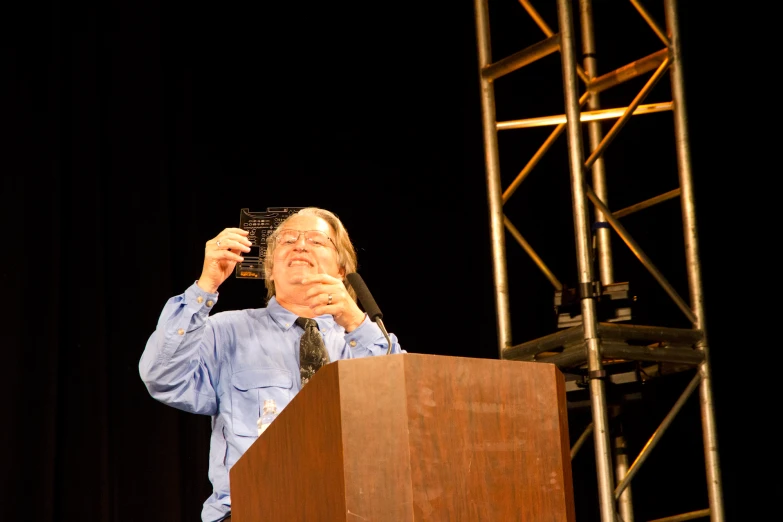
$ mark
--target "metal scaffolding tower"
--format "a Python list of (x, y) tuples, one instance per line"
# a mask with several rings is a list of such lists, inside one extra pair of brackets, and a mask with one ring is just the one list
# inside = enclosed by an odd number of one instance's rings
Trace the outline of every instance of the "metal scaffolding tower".
[[(591, 0), (578, 0), (584, 64), (576, 63), (572, 0), (557, 0), (558, 33), (552, 30), (528, 0), (518, 0), (544, 34), (544, 40), (494, 62), (491, 56), (488, 0), (474, 0), (480, 78), (482, 118), (500, 358), (554, 363), (567, 375), (568, 391), (583, 390), (588, 396), (592, 422), (572, 446), (572, 458), (592, 433), (594, 444), (601, 521), (633, 521), (630, 483), (690, 395), (698, 388), (699, 392), (709, 508), (660, 519), (670, 521), (708, 517), (714, 521), (724, 521), (724, 516), (703, 298), (682, 69), (677, 0), (663, 0), (666, 22), (664, 31), (638, 0), (629, 0), (663, 45), (663, 49), (605, 74), (598, 76)], [(578, 270), (578, 287), (570, 290), (562, 284), (511, 222), (502, 208), (563, 131), (567, 134), (571, 195)], [(609, 208), (603, 154), (632, 115), (672, 110), (679, 188), (615, 212)], [(642, 364), (654, 369), (666, 364), (694, 371), (693, 379), (631, 465), (623, 454), (623, 436), (610, 436), (610, 409), (607, 404), (607, 386), (637, 375)], [(505, 229), (523, 248), (555, 288), (555, 306), (578, 311), (558, 317), (558, 332), (519, 344), (512, 343), (505, 241)], [(559, 50), (561, 58), (565, 108), (563, 115), (506, 121), (496, 120), (494, 81)], [(620, 218), (678, 196), (681, 202), (689, 299), (683, 299), (623, 225)], [(615, 306), (608, 318), (599, 313), (607, 303), (628, 298), (628, 284), (614, 282), (611, 240), (613, 230), (674, 302), (693, 327), (685, 328), (629, 324), (630, 309)], [(511, 184), (505, 190), (501, 186), (498, 131), (554, 124), (553, 131)], [(628, 106), (615, 109), (600, 109), (599, 92), (650, 73), (648, 80)], [(671, 83), (671, 102), (643, 104), (646, 97), (667, 72)], [(589, 136), (589, 156), (585, 159), (583, 141), (583, 123)], [(617, 119), (609, 131), (603, 136), (601, 124), (604, 119)]]

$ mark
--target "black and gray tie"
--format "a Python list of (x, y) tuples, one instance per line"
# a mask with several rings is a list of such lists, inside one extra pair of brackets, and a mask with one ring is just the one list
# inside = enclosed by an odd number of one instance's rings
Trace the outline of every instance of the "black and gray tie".
[(330, 362), (328, 354), (316, 322), (314, 319), (298, 317), (295, 323), (305, 330), (300, 340), (300, 372), (301, 386), (303, 387), (321, 367)]

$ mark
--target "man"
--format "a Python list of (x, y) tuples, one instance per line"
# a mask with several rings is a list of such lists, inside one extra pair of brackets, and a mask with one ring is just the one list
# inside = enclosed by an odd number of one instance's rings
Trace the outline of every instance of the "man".
[[(257, 421), (265, 399), (274, 399), (278, 409), (284, 408), (318, 368), (306, 361), (300, 364), (300, 339), (303, 335), (303, 318), (314, 318), (326, 349), (325, 362), (386, 354), (388, 345), (380, 329), (357, 306), (355, 292), (344, 285), (345, 276), (356, 270), (356, 253), (343, 224), (332, 212), (308, 207), (289, 217), (268, 237), (265, 278), (269, 301), (266, 308), (221, 312), (209, 318), (209, 312), (217, 301), (219, 287), (231, 274), (251, 245), (245, 230), (229, 227), (206, 243), (202, 275), (184, 294), (169, 299), (163, 310), (156, 329), (149, 339), (139, 365), (140, 374), (150, 394), (157, 400), (186, 411), (213, 416), (209, 463), (209, 477), (214, 492), (204, 503), (201, 520), (208, 522), (230, 519), (229, 470), (257, 438)], [(394, 334), (390, 335), (393, 354), (402, 352)]]

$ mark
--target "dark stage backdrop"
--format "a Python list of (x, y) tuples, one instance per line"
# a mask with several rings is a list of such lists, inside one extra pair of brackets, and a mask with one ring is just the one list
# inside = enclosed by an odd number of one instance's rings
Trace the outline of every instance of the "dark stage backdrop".
[[(3, 238), (3, 365), (7, 399), (2, 432), (2, 521), (195, 521), (211, 488), (207, 480), (209, 419), (179, 412), (150, 399), (138, 375), (137, 362), (166, 299), (185, 290), (200, 274), (204, 243), (226, 227), (237, 226), (241, 207), (259, 211), (271, 206), (320, 206), (336, 212), (346, 224), (358, 249), (359, 268), (385, 315), (386, 323), (409, 352), (495, 358), (497, 351), (472, 6), (468, 3), (405, 3), (141, 2), (16, 2), (6, 8), (1, 66)], [(729, 146), (708, 115), (709, 101), (701, 95), (717, 62), (711, 55), (714, 24), (683, 1), (688, 86), (709, 326), (711, 330), (727, 509), (735, 507), (737, 451), (728, 367), (734, 302), (726, 296), (723, 274), (731, 262), (716, 219), (727, 188), (712, 180), (712, 154)], [(564, 137), (519, 192), (509, 214), (566, 283), (573, 285), (576, 277)], [(606, 155), (617, 208), (675, 187), (671, 113), (635, 118)], [(673, 459), (642, 472), (635, 495), (640, 520), (705, 507), (699, 422), (685, 422), (656, 451)], [(554, 331), (552, 288), (508, 238), (514, 340), (520, 342)], [(499, 119), (562, 113), (559, 59), (554, 56), (498, 86)], [(675, 201), (628, 222), (684, 294), (681, 224)], [(626, 2), (612, 15), (608, 1), (596, 1), (597, 15), (608, 17), (599, 28), (630, 44), (599, 41), (604, 72), (661, 47)], [(653, 324), (679, 320), (678, 313), (628, 253), (617, 253), (617, 280), (631, 280), (639, 292), (638, 319)], [(496, 58), (541, 39), (541, 35), (515, 2), (492, 0)], [(541, 142), (542, 130), (501, 137), (505, 185)], [(215, 312), (262, 305), (262, 283), (228, 279)], [(580, 520), (595, 520), (589, 444), (576, 466)], [(638, 417), (650, 430), (661, 420), (680, 388), (659, 392)], [(606, 106), (625, 106), (634, 95), (606, 95)], [(554, 2), (536, 2), (555, 27)], [(666, 79), (654, 93), (656, 101), (670, 99)], [(641, 433), (631, 443), (636, 452), (644, 441)], [(662, 24), (661, 9), (647, 2)], [(636, 48), (633, 38), (647, 31)]]

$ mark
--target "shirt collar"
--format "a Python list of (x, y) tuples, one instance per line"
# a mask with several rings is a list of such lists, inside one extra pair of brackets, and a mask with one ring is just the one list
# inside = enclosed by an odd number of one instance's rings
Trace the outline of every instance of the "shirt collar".
[[(273, 295), (266, 307), (270, 316), (280, 328), (286, 331), (295, 326), (295, 321), (298, 316), (294, 313), (281, 306)], [(336, 324), (332, 315), (325, 314), (314, 318), (316, 321), (321, 332), (326, 332), (334, 328)]]

